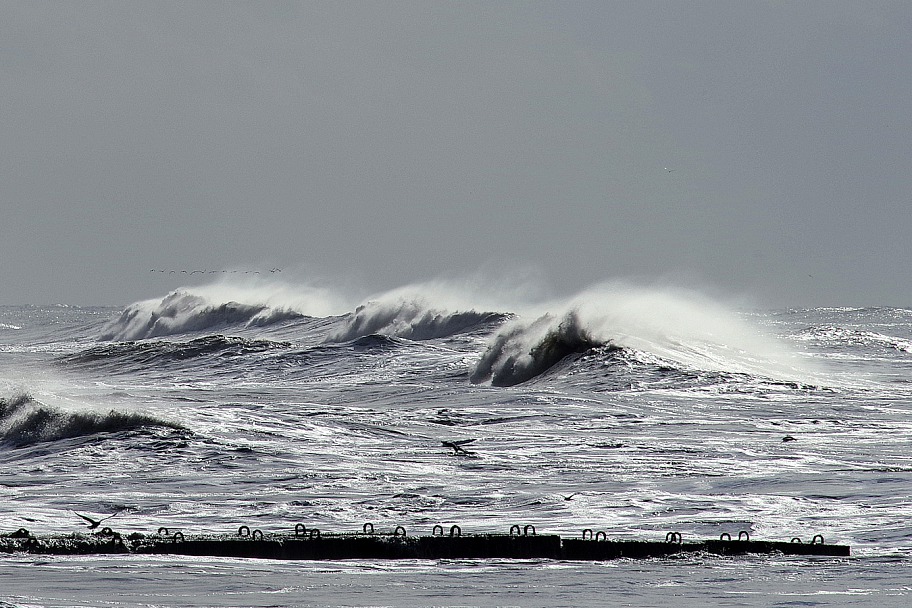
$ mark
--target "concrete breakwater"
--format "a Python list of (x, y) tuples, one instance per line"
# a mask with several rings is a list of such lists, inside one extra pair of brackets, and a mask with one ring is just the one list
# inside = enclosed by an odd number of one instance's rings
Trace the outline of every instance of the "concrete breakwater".
[(462, 534), (461, 527), (454, 525), (447, 530), (435, 525), (430, 536), (409, 536), (401, 525), (391, 532), (375, 532), (373, 524), (366, 524), (357, 533), (324, 533), (297, 523), (294, 529), (285, 533), (265, 532), (240, 525), (236, 533), (191, 535), (179, 530), (162, 527), (152, 534), (132, 533), (124, 534), (107, 527), (94, 534), (34, 535), (26, 528), (0, 535), (0, 552), (54, 555), (125, 554), (148, 555), (177, 555), (296, 560), (477, 559), (497, 558), (504, 559), (605, 560), (627, 558), (658, 558), (701, 553), (718, 555), (773, 554), (816, 556), (850, 556), (850, 546), (826, 543), (820, 534), (807, 541), (796, 537), (786, 541), (752, 540), (747, 532), (741, 531), (735, 538), (725, 532), (717, 539), (685, 541), (680, 533), (670, 532), (660, 540), (611, 540), (604, 531), (583, 530), (581, 537), (567, 538), (550, 534), (538, 534), (533, 526), (513, 526), (507, 534)]

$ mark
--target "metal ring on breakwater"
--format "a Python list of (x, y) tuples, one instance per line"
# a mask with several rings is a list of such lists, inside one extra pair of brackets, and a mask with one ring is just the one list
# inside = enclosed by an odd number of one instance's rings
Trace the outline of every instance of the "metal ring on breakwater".
[(599, 531), (595, 534), (594, 538), (596, 541), (600, 541), (600, 536), (601, 534), (601, 539), (603, 541), (607, 541), (607, 535), (605, 531)]
[(238, 532), (238, 536), (247, 537), (249, 537), (251, 532), (249, 526), (245, 525), (243, 525), (239, 527)]
[(402, 526), (400, 525), (395, 528), (393, 535), (396, 536), (403, 536), (403, 537), (407, 536), (406, 529)]
[(165, 527), (160, 527), (156, 533), (160, 536), (169, 536), (170, 534), (169, 529)]
[(456, 537), (461, 536), (461, 527), (457, 525), (453, 524), (455, 525), (451, 526), (450, 533), (450, 537)]
[(374, 528), (373, 524), (368, 522), (363, 525), (362, 529), (364, 534), (370, 534), (370, 535), (374, 534)]
[(531, 530), (531, 536), (536, 536), (536, 530), (534, 525), (529, 524), (524, 527), (523, 531), (523, 535), (525, 536), (529, 536), (530, 528)]
[(307, 530), (306, 526), (302, 523), (298, 523), (295, 527), (295, 532), (294, 532), (296, 537), (306, 535), (307, 531)]
[(510, 536), (513, 536), (515, 530), (515, 535), (520, 535), (521, 533), (521, 529), (519, 525), (512, 525), (509, 532)]
[(310, 540), (315, 538), (317, 539), (321, 538), (321, 534), (320, 530), (315, 528), (311, 528), (308, 532)]
[(594, 533), (592, 529), (591, 528), (587, 528), (582, 531), (582, 538), (583, 540), (587, 540), (587, 532), (589, 540), (594, 538)]
[(175, 543), (184, 542), (184, 536), (182, 532), (178, 531), (173, 536), (171, 541)]
[(802, 542), (802, 540), (798, 537), (793, 537), (790, 542), (793, 543), (801, 544)]
[[(443, 536), (444, 532), (443, 526), (438, 524), (433, 527), (432, 532), (432, 536), (437, 536), (437, 535)], [(438, 530), (439, 530), (439, 534), (438, 535)]]
[(682, 544), (683, 540), (682, 536), (680, 532), (669, 532), (666, 534), (666, 538), (665, 542), (671, 544), (677, 543), (678, 545)]
[(813, 538), (811, 542), (812, 545), (817, 543), (817, 539), (819, 539), (819, 544), (824, 544), (824, 538), (822, 535), (818, 534), (813, 537)]
[[(720, 536), (719, 540), (722, 541), (731, 541), (732, 539), (731, 535), (727, 532), (723, 532)], [(667, 542), (667, 538), (666, 536), (666, 540)]]
[(255, 542), (257, 540), (262, 541), (264, 537), (263, 533), (261, 530), (257, 529), (252, 532), (252, 538)]
[(742, 536), (744, 537), (743, 539), (746, 543), (750, 541), (750, 536), (748, 532), (743, 530), (739, 532), (738, 539), (740, 541), (742, 540)]

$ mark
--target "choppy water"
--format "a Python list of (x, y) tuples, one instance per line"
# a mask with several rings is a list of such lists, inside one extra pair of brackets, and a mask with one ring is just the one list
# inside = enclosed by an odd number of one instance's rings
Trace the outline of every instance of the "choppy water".
[[(109, 524), (125, 532), (181, 527), (187, 532), (233, 532), (241, 523), (272, 531), (289, 530), (298, 522), (336, 532), (355, 531), (366, 521), (381, 529), (405, 526), (410, 534), (427, 534), (435, 524), (459, 524), (464, 532), (505, 532), (515, 523), (570, 537), (592, 527), (616, 538), (661, 539), (672, 529), (693, 540), (746, 530), (756, 539), (785, 540), (823, 535), (829, 542), (852, 545), (852, 558), (716, 557), (602, 563), (480, 561), (291, 563), (225, 559), (0, 557), (0, 599), (14, 605), (69, 606), (464, 605), (579, 606), (616, 605), (779, 605), (908, 605), (912, 576), (909, 540), (912, 398), (912, 310), (888, 308), (739, 311), (686, 292), (603, 285), (561, 302), (509, 306), (437, 286), (391, 292), (347, 309), (323, 294), (276, 298), (274, 290), (222, 286), (182, 290), (123, 308), (5, 307), (0, 315), (0, 532), (25, 527), (39, 534), (79, 531), (82, 523), (73, 511), (96, 516), (121, 511)], [(440, 441), (472, 439), (469, 455), (455, 454)]]

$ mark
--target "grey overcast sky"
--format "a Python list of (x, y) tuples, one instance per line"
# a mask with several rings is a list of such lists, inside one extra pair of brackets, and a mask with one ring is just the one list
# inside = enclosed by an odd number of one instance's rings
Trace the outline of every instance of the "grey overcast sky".
[(536, 272), (556, 293), (573, 292), (602, 280), (670, 281), (750, 296), (768, 305), (912, 305), (912, 2), (581, 2), (126, 2), (28, 2), (0, 3), (0, 304), (122, 304), (159, 296), (191, 280), (179, 270), (284, 268), (284, 280), (320, 278), (358, 283), (375, 292), (418, 281), (482, 271), (491, 275)]

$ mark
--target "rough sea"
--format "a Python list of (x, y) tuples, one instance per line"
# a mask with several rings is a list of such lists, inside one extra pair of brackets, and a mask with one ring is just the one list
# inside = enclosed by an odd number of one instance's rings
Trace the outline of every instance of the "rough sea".
[[(400, 289), (350, 303), (326, 290), (260, 284), (191, 286), (122, 307), (0, 306), (0, 534), (25, 528), (38, 535), (89, 531), (78, 513), (98, 518), (121, 533), (153, 533), (162, 525), (188, 534), (233, 533), (242, 525), (279, 533), (300, 523), (329, 532), (355, 532), (368, 522), (381, 531), (404, 526), (410, 535), (429, 535), (434, 525), (459, 525), (464, 533), (505, 533), (515, 524), (571, 538), (591, 527), (614, 539), (663, 540), (671, 530), (692, 541), (747, 531), (753, 539), (809, 542), (815, 535), (852, 548), (852, 557), (690, 555), (661, 559), (573, 562), (550, 560), (436, 560), (307, 562), (209, 557), (0, 555), (0, 606), (880, 606), (912, 606), (912, 309), (878, 308), (757, 309), (731, 305), (688, 290), (604, 284), (560, 300), (524, 301), (452, 284), (435, 283)], [(460, 440), (467, 454), (442, 445)]]

